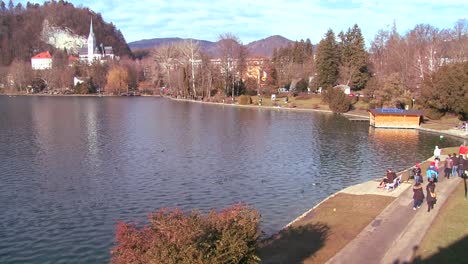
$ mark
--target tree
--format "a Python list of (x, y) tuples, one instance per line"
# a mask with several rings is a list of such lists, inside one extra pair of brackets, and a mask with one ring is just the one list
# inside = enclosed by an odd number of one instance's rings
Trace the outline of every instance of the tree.
[(431, 78), (425, 80), (422, 90), (422, 96), (421, 98), (425, 107), (443, 113), (451, 112), (452, 113), (458, 114), (461, 119), (466, 119), (468, 115), (468, 62), (467, 62), (443, 66), (439, 71), (431, 75)]
[(14, 91), (25, 92), (27, 93), (27, 86), (31, 84), (32, 78), (32, 70), (31, 65), (32, 64), (17, 60), (14, 60), (12, 64), (10, 65), (9, 69), (10, 81), (12, 81), (8, 84), (10, 85), (10, 89)]
[[(172, 45), (163, 45), (153, 50), (153, 56), (155, 63), (159, 65), (162, 70), (163, 68), (166, 74), (166, 78), (164, 82), (166, 84), (166, 88), (173, 89), (171, 75), (171, 73), (176, 67), (179, 62), (178, 58), (179, 54), (176, 48)], [(177, 91), (173, 91), (173, 96), (175, 93), (175, 96), (179, 95), (179, 88), (176, 84)]]
[(129, 75), (127, 70), (125, 67), (118, 65), (112, 65), (107, 75), (107, 82), (106, 89), (108, 92), (112, 92), (115, 94), (120, 94), (123, 92), (128, 92), (128, 85)]
[(335, 85), (337, 81), (338, 77), (339, 69), (339, 58), (338, 47), (336, 43), (335, 36), (334, 32), (330, 28), (325, 36), (325, 38), (320, 41), (317, 47), (316, 60), (316, 72), (317, 70), (316, 85), (319, 87), (327, 88)]
[(344, 113), (349, 111), (351, 107), (351, 102), (348, 96), (341, 89), (332, 87), (327, 87), (329, 88), (325, 89), (322, 95), (324, 101), (328, 102), (330, 110), (331, 110), (336, 113)]
[(189, 215), (177, 209), (173, 210), (163, 209), (149, 215), (149, 224), (140, 228), (133, 224), (123, 223), (118, 223), (116, 235), (117, 245), (113, 248), (111, 263), (179, 263), (183, 264), (202, 263), (258, 263), (260, 259), (256, 255), (258, 240), (258, 227), (260, 219), (260, 214), (253, 209), (243, 205), (236, 205), (218, 212), (213, 211), (204, 216), (199, 211), (192, 211)]
[(360, 29), (356, 23), (353, 28), (349, 28), (345, 35), (342, 31), (339, 35), (341, 41), (339, 44), (341, 53), (340, 56), (340, 82), (349, 86), (355, 90), (360, 90), (364, 88), (369, 78), (368, 61), (368, 55), (365, 49), (365, 42)]
[(235, 83), (239, 81), (243, 75), (246, 68), (247, 49), (242, 43), (238, 37), (234, 35), (229, 33), (224, 33), (219, 38), (218, 45), (221, 55), (221, 63), (222, 71), (224, 74), (225, 80), (224, 78), (225, 93), (228, 94), (228, 90), (232, 91), (230, 96), (235, 97)]
[(195, 68), (198, 63), (197, 62), (200, 54), (200, 44), (196, 41), (189, 39), (190, 40), (186, 40), (180, 45), (178, 47), (181, 53), (185, 58), (185, 62), (187, 63), (191, 70), (191, 77), (193, 96), (196, 97), (197, 95), (195, 81)]
[(107, 80), (108, 82), (108, 77), (109, 65), (106, 63), (101, 63), (97, 61), (96, 61), (89, 65), (85, 65), (86, 69), (87, 75), (92, 81), (92, 86), (100, 90), (98, 91), (103, 91), (106, 86)]

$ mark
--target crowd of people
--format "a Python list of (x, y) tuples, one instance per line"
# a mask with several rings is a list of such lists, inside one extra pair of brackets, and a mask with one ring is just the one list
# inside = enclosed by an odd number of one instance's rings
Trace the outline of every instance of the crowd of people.
[(437, 145), (434, 150), (434, 159), (430, 164), (426, 171), (426, 178), (428, 182), (426, 186), (426, 195), (424, 194), (423, 183), (424, 182), (421, 169), (420, 164), (416, 164), (412, 172), (414, 177), (413, 196), (414, 203), (413, 204), (413, 210), (420, 208), (425, 198), (428, 206), (426, 211), (428, 212), (435, 207), (434, 206), (437, 200), (436, 190), (436, 183), (439, 182), (440, 167), (439, 165), (443, 165), (443, 174), (444, 178), (449, 179), (456, 176), (465, 178), (467, 177), (466, 170), (468, 170), (467, 148), (463, 143), (460, 147), (458, 155), (456, 153), (448, 154), (443, 163), (443, 164), (440, 163), (441, 154), (441, 150)]

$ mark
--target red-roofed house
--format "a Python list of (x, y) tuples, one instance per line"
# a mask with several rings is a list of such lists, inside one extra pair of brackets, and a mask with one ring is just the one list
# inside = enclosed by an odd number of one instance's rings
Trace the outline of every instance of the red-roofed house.
[(75, 63), (79, 61), (79, 58), (75, 56), (70, 55), (68, 58), (68, 62), (69, 66), (71, 66)]
[(51, 54), (47, 51), (46, 52), (42, 52), (32, 57), (31, 60), (32, 69), (37, 70), (50, 69), (52, 66), (52, 58)]

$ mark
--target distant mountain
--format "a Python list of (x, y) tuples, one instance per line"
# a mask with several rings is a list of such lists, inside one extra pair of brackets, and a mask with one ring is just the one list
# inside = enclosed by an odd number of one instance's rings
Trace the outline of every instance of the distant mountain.
[[(270, 37), (252, 42), (247, 45), (249, 56), (265, 56), (270, 57), (272, 54), (274, 49), (286, 46), (293, 41), (278, 35)], [(156, 38), (152, 39), (146, 39), (128, 43), (128, 44), (132, 51), (135, 51), (141, 49), (149, 49), (158, 47), (163, 45), (172, 44), (170, 43), (176, 44), (184, 41), (186, 39), (178, 38)], [(198, 41), (200, 43), (202, 52), (205, 52), (211, 56), (216, 57), (220, 55), (217, 48), (218, 46), (218, 42), (212, 42), (210, 41), (193, 39), (194, 41)]]
[(247, 45), (249, 52), (250, 56), (265, 56), (270, 57), (272, 54), (274, 49), (277, 48), (284, 47), (291, 43), (293, 43), (294, 42), (290, 40), (279, 35), (275, 35), (267, 38), (255, 41), (252, 42)]

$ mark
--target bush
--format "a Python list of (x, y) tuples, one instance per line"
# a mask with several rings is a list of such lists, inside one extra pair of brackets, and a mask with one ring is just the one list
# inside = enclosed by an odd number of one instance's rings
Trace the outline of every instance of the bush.
[(329, 107), (333, 112), (338, 113), (344, 113), (349, 111), (351, 106), (351, 100), (350, 100), (348, 95), (345, 94), (342, 90), (329, 87), (324, 93), (323, 96), (324, 101), (328, 102), (329, 106)]
[(252, 103), (252, 100), (250, 96), (244, 95), (242, 95), (238, 97), (238, 104), (241, 105), (248, 105)]
[(259, 259), (256, 255), (258, 244), (258, 228), (260, 217), (258, 212), (244, 205), (235, 205), (218, 213), (213, 211), (204, 216), (199, 211), (193, 211), (188, 215), (177, 209), (173, 210), (162, 209), (149, 216), (150, 224), (139, 229), (135, 224), (118, 223), (116, 235), (117, 244), (113, 249), (111, 263), (191, 263), (258, 263)]
[(431, 119), (436, 120), (438, 120), (443, 117), (445, 113), (437, 110), (438, 109), (431, 108), (429, 108), (424, 110), (424, 115)]

